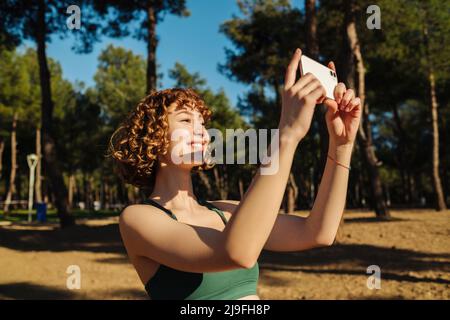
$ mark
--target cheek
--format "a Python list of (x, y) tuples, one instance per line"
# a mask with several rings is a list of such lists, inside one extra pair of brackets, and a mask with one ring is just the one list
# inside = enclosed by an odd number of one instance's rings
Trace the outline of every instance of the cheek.
[(191, 133), (187, 130), (186, 129), (181, 127), (180, 125), (172, 130), (168, 133), (169, 145), (168, 153), (169, 157), (172, 154), (179, 155), (184, 154), (189, 152), (189, 147), (188, 143), (191, 139)]
[(207, 130), (205, 129), (204, 128), (203, 135), (203, 139), (207, 141), (209, 144), (210, 140), (210, 136)]

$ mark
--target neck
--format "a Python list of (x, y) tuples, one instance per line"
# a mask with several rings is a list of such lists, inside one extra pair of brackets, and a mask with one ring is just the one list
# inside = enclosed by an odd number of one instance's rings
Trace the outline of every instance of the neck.
[(191, 207), (192, 204), (197, 202), (197, 198), (194, 194), (190, 169), (182, 168), (179, 166), (173, 166), (163, 163), (161, 163), (158, 168), (156, 175), (155, 183), (153, 191), (150, 196), (150, 198), (157, 200), (161, 203), (167, 205), (173, 209)]

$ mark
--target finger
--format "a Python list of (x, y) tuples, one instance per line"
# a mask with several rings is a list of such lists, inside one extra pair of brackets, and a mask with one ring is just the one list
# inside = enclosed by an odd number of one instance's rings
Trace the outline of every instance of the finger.
[(334, 102), (335, 106), (336, 104), (336, 109), (331, 108), (327, 108), (327, 111), (325, 115), (326, 120), (329, 124), (331, 122), (338, 117), (340, 117), (340, 113), (338, 112), (337, 107), (338, 106), (336, 102), (335, 101), (331, 99), (326, 99), (333, 102)]
[(294, 94), (301, 90), (302, 89), (310, 83), (317, 79), (314, 75), (308, 72), (309, 73), (304, 74), (290, 89)]
[(337, 103), (340, 104), (343, 97), (346, 91), (346, 87), (344, 83), (341, 82), (337, 84), (334, 90), (334, 96)]
[(322, 98), (322, 97), (326, 95), (326, 92), (324, 87), (320, 85), (320, 86), (315, 89), (308, 94), (308, 96), (312, 96), (310, 97), (315, 99), (313, 100), (316, 101), (316, 102)]
[(336, 69), (333, 61), (330, 61), (328, 64), (328, 68), (332, 69), (335, 73), (336, 71)]
[(344, 110), (344, 111), (349, 112), (351, 112), (359, 103), (360, 105), (360, 98), (358, 97), (356, 97), (352, 99), (349, 103)]
[(328, 98), (325, 98), (324, 102), (323, 102), (325, 106), (329, 109), (334, 112), (338, 111), (338, 105), (336, 101)]
[(293, 55), (289, 64), (286, 71), (284, 85), (284, 89), (287, 90), (294, 85), (296, 78), (296, 74), (298, 66), (301, 57), (302, 51), (298, 48), (297, 48)]
[(349, 113), (352, 117), (356, 118), (360, 118), (362, 113), (362, 107), (361, 102), (359, 97), (359, 103), (357, 103), (354, 107)]
[(348, 89), (345, 93), (341, 101), (340, 105), (340, 109), (343, 110), (354, 97), (354, 91), (352, 89)]
[(321, 85), (320, 81), (315, 78), (314, 78), (309, 82), (302, 88), (298, 91), (298, 95), (301, 97), (303, 97), (307, 95)]

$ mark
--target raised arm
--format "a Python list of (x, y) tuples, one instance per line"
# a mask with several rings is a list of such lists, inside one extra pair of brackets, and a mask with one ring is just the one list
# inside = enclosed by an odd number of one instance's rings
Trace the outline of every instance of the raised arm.
[[(292, 58), (286, 72), (283, 94), (282, 110), (279, 125), (279, 148), (269, 155), (273, 163), (278, 161), (278, 169), (268, 175), (265, 169), (270, 171), (271, 163), (261, 165), (250, 186), (226, 226), (223, 232), (208, 228), (179, 223), (160, 213), (157, 208), (143, 205), (132, 205), (124, 209), (120, 216), (119, 223), (121, 235), (128, 253), (132, 260), (138, 257), (145, 257), (176, 269), (191, 272), (206, 272), (221, 271), (244, 267), (253, 267), (268, 238), (276, 220), (297, 145), (309, 130), (316, 103), (325, 97), (325, 90), (314, 76), (308, 73), (296, 82), (296, 73), (302, 52), (298, 50)], [(268, 151), (273, 150), (270, 145)]]
[[(329, 142), (328, 157), (316, 199), (310, 214), (306, 221), (309, 230), (314, 230), (315, 236), (321, 243), (332, 244), (335, 238), (345, 206), (348, 185), (350, 161), (356, 135), (359, 127), (361, 115), (361, 110), (360, 99), (356, 97), (352, 89), (347, 89), (343, 83), (339, 83), (336, 87), (334, 94), (335, 100), (326, 99), (325, 104), (328, 109), (326, 115), (326, 120), (329, 136)], [(332, 61), (328, 66), (336, 71)]]
[(296, 75), (302, 52), (298, 48), (287, 69), (282, 97), (283, 105), (279, 125), (279, 148), (270, 156), (273, 162), (278, 160), (278, 169), (272, 174), (264, 174), (263, 170), (271, 164), (261, 165), (252, 181), (250, 186), (235, 211), (225, 229), (225, 247), (234, 261), (238, 261), (240, 265), (250, 267), (254, 265), (270, 234), (278, 214), (296, 148), (299, 142), (309, 130), (316, 103), (323, 100), (325, 96), (325, 91), (318, 80), (311, 74), (306, 74), (296, 82)]

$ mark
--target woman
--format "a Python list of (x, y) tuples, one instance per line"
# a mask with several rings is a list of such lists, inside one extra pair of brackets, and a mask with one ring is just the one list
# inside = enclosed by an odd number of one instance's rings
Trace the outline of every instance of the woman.
[[(190, 163), (174, 161), (174, 156), (180, 156), (187, 152), (204, 154), (209, 138), (204, 125), (211, 115), (203, 102), (191, 89), (172, 89), (156, 92), (143, 99), (111, 139), (111, 155), (117, 163), (122, 179), (148, 192), (145, 203), (127, 206), (121, 213), (119, 221), (121, 235), (129, 257), (151, 299), (258, 299), (257, 286), (259, 271), (257, 260), (263, 249), (274, 251), (297, 251), (333, 244), (345, 204), (351, 154), (361, 115), (360, 99), (354, 96), (354, 92), (340, 82), (335, 89), (335, 100), (325, 99), (325, 90), (312, 74), (307, 74), (296, 81), (296, 73), (302, 52), (297, 48), (287, 68), (282, 99), (282, 110), (279, 122), (279, 147), (269, 156), (278, 158), (278, 171), (269, 175), (261, 174), (262, 164), (241, 201), (224, 200), (208, 202), (197, 198), (194, 193), (190, 174), (192, 169), (205, 168), (203, 160)], [(322, 102), (327, 106), (326, 121), (329, 134), (328, 158), (316, 200), (308, 218), (278, 214), (296, 148), (309, 130), (316, 103)], [(172, 138), (180, 131), (190, 133)], [(329, 67), (335, 70), (331, 61)]]

